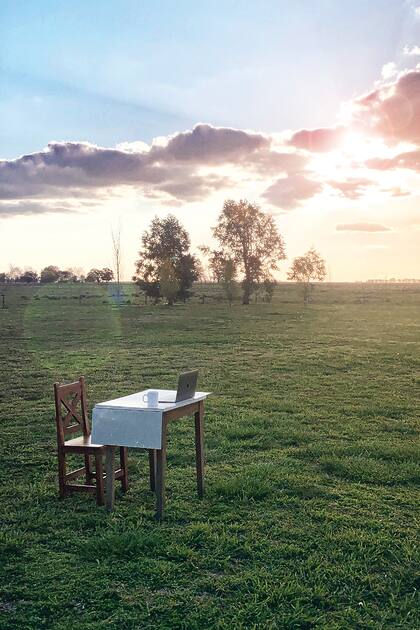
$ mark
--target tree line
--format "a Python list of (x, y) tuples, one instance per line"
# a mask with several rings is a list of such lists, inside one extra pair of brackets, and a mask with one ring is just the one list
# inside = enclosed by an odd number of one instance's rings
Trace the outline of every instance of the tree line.
[[(285, 244), (272, 216), (263, 212), (259, 206), (244, 200), (236, 201), (228, 199), (224, 203), (216, 225), (212, 229), (213, 238), (217, 244), (215, 249), (203, 244), (199, 249), (204, 259), (204, 263), (190, 251), (191, 242), (188, 232), (175, 216), (170, 214), (164, 218), (155, 217), (141, 238), (141, 246), (135, 266), (135, 273), (132, 279), (144, 293), (146, 297), (156, 302), (162, 299), (171, 305), (178, 301), (186, 301), (192, 294), (193, 283), (204, 278), (204, 265), (210, 272), (213, 280), (222, 285), (226, 298), (230, 304), (241, 295), (243, 305), (249, 304), (252, 295), (258, 292), (266, 302), (271, 300), (275, 284), (273, 273), (278, 270), (281, 262), (286, 259)], [(12, 267), (8, 274), (0, 274), (0, 282), (39, 282), (43, 284), (61, 282), (111, 282), (115, 277), (111, 268), (91, 269), (85, 277), (79, 268), (60, 270), (57, 266), (51, 265), (41, 270), (40, 274), (32, 270), (23, 271)], [(287, 279), (302, 283), (304, 288), (304, 302), (309, 300), (311, 280), (325, 280), (326, 272), (325, 262), (314, 248), (294, 259), (287, 275)], [(112, 233), (113, 253), (118, 286), (120, 279), (121, 253), (120, 232)]]
[[(266, 300), (270, 302), (275, 283), (273, 272), (279, 269), (280, 262), (286, 258), (285, 245), (272, 216), (266, 214), (257, 205), (244, 200), (226, 200), (218, 219), (217, 225), (212, 228), (212, 234), (218, 245), (215, 250), (206, 245), (199, 247), (215, 280), (222, 284), (227, 298), (230, 304), (242, 290), (242, 304), (249, 304), (252, 294), (257, 290), (264, 290)], [(190, 239), (188, 233), (175, 216), (169, 215), (164, 218), (155, 217), (141, 239), (141, 247), (133, 279), (147, 296), (156, 301), (163, 298), (170, 305), (179, 300), (185, 301), (190, 296), (193, 283), (202, 276), (202, 264), (195, 255), (190, 253)], [(310, 284), (312, 280), (324, 280), (326, 275), (325, 262), (316, 250), (311, 249), (302, 256), (295, 258), (288, 274), (288, 279), (303, 283), (305, 303), (309, 300)]]
[(96, 268), (91, 269), (85, 276), (81, 270), (77, 268), (73, 268), (62, 270), (57, 266), (53, 265), (49, 265), (42, 269), (40, 273), (32, 269), (21, 270), (19, 267), (12, 266), (9, 271), (0, 273), (0, 283), (38, 283), (45, 284), (61, 282), (94, 282), (99, 283), (112, 281), (114, 278), (114, 272), (109, 268), (96, 269)]

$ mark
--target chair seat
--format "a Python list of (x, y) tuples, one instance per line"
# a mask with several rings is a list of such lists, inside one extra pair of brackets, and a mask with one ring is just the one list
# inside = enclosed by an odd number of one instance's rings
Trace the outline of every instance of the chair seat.
[(104, 449), (105, 445), (91, 443), (91, 436), (82, 436), (84, 435), (68, 440), (64, 442), (64, 449), (88, 449), (93, 450)]

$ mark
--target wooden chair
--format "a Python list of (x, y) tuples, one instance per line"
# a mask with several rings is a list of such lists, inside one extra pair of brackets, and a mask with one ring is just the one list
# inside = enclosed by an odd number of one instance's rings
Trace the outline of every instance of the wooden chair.
[[(95, 493), (98, 506), (104, 504), (104, 478), (103, 457), (105, 453), (105, 445), (91, 443), (91, 432), (88, 419), (84, 377), (80, 377), (78, 381), (66, 385), (54, 384), (57, 433), (59, 480), (59, 493), (62, 498), (75, 491), (83, 491)], [(120, 468), (115, 471), (115, 479), (120, 479), (123, 491), (127, 491), (128, 487), (127, 460), (127, 448), (120, 447)], [(70, 472), (66, 473), (66, 455), (72, 453), (84, 455), (84, 466)], [(70, 481), (85, 475), (85, 484), (71, 484)], [(79, 436), (65, 441), (66, 434), (83, 433)], [(95, 461), (95, 468), (93, 472), (91, 465), (91, 456)]]

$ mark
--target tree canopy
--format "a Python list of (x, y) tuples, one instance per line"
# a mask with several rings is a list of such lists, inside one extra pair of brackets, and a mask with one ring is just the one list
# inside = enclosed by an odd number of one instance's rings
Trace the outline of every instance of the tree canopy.
[(292, 265), (287, 275), (287, 279), (302, 283), (304, 286), (304, 302), (306, 303), (309, 299), (309, 292), (311, 280), (323, 281), (326, 276), (326, 266), (325, 261), (315, 249), (311, 248), (304, 255), (297, 257), (293, 260)]
[(78, 282), (84, 280), (82, 269), (78, 268), (70, 268), (65, 270), (61, 270), (58, 266), (54, 265), (50, 265), (41, 269), (40, 278), (40, 282), (45, 284), (49, 283), (62, 282)]
[(97, 283), (113, 281), (114, 275), (113, 271), (109, 268), (100, 269), (93, 268), (89, 272), (86, 277), (86, 282), (97, 282)]
[(53, 265), (49, 265), (41, 270), (40, 277), (40, 283), (52, 283), (57, 282), (60, 278), (60, 270), (57, 266)]
[(179, 289), (179, 282), (176, 276), (175, 270), (172, 264), (168, 259), (161, 264), (160, 270), (159, 283), (160, 291), (161, 295), (166, 299), (169, 305), (173, 305), (178, 293)]
[(147, 295), (156, 299), (163, 296), (160, 285), (162, 274), (162, 266), (165, 266), (164, 276), (167, 277), (168, 263), (172, 268), (177, 287), (176, 294), (173, 299), (187, 299), (190, 294), (189, 290), (199, 275), (199, 263), (195, 256), (190, 253), (190, 239), (188, 233), (175, 216), (169, 215), (163, 218), (155, 217), (152, 221), (150, 228), (144, 232), (141, 240), (142, 245), (136, 265), (136, 273), (133, 278)]
[(29, 283), (37, 283), (39, 279), (39, 276), (37, 272), (31, 269), (26, 269), (17, 279), (18, 282)]
[(312, 248), (303, 255), (295, 258), (287, 275), (288, 279), (300, 282), (308, 283), (312, 280), (317, 280), (321, 281), (325, 279), (326, 275), (326, 268), (325, 261), (315, 249)]
[(271, 276), (271, 272), (278, 269), (279, 261), (286, 258), (283, 238), (279, 233), (273, 217), (265, 213), (257, 205), (244, 200), (237, 201), (231, 200), (226, 200), (218, 220), (218, 224), (213, 229), (213, 234), (220, 244), (220, 256), (226, 259), (233, 259), (237, 267), (243, 274), (243, 303), (248, 305), (254, 285)]
[(227, 258), (222, 250), (212, 250), (209, 246), (203, 245), (198, 248), (207, 259), (208, 268), (210, 272), (212, 280), (219, 283), (223, 280), (224, 272), (227, 260), (231, 260)]
[(238, 295), (238, 284), (236, 280), (236, 271), (235, 262), (231, 259), (226, 260), (222, 270), (222, 274), (221, 281), (223, 285), (224, 292), (229, 303), (231, 305), (234, 300)]

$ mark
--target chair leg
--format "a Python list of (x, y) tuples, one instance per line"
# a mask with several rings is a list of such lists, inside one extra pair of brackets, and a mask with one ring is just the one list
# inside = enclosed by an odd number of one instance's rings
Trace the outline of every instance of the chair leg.
[(125, 493), (128, 489), (128, 469), (127, 452), (127, 448), (125, 447), (121, 447), (120, 450), (120, 467), (123, 473), (121, 479), (122, 489)]
[(149, 461), (149, 465), (150, 489), (153, 493), (155, 491), (156, 483), (156, 450), (154, 449), (149, 449), (148, 451)]
[(64, 498), (66, 495), (66, 467), (65, 454), (62, 450), (58, 450), (58, 470), (59, 490), (59, 494), (60, 498)]
[(105, 460), (106, 482), (105, 498), (106, 504), (106, 508), (108, 512), (112, 512), (114, 508), (115, 494), (115, 447), (107, 445), (105, 448)]
[(103, 467), (102, 454), (96, 454), (95, 457), (96, 481), (96, 497), (97, 505), (100, 506), (104, 504), (104, 488)]
[(86, 454), (85, 456), (84, 454), (85, 468), (85, 474), (86, 484), (90, 484), (92, 479), (92, 471), (90, 459), (90, 456)]

